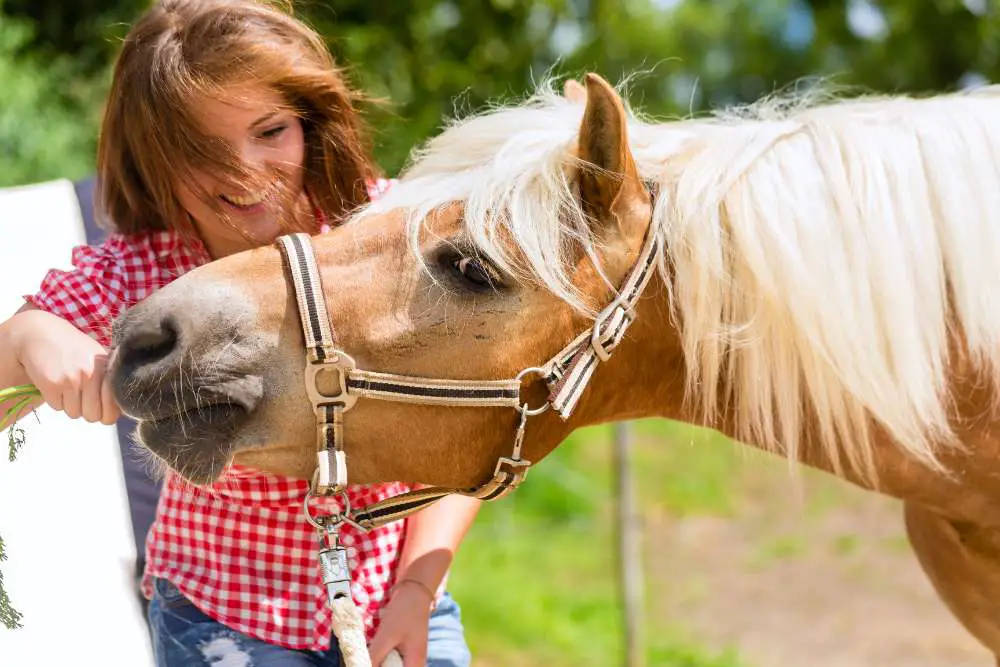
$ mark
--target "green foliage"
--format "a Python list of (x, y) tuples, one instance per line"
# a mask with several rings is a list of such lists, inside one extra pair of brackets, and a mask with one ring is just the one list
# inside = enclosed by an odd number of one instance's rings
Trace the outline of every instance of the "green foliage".
[[(0, 624), (3, 624), (8, 630), (12, 630), (21, 627), (20, 623), (22, 616), (12, 607), (7, 593), (3, 585), (3, 576), (0, 572)], [(2, 538), (0, 538), (0, 562), (6, 560), (6, 555)]]
[(930, 0), (811, 0), (417, 0), (405, 3), (375, 3), (345, 0), (336, 3), (315, 1), (298, 4), (342, 58), (356, 82), (368, 91), (391, 100), (389, 111), (373, 110), (372, 118), (379, 133), (379, 156), (390, 173), (402, 166), (409, 150), (437, 130), (444, 118), (477, 109), (489, 101), (523, 95), (548, 72), (575, 76), (592, 69), (614, 82), (633, 72), (647, 72), (630, 83), (633, 100), (654, 115), (671, 116), (752, 100), (803, 79), (831, 76), (840, 85), (861, 90), (921, 92), (952, 89), (967, 81), (1000, 77), (1000, 9), (994, 1)]
[(300, 3), (309, 21), (324, 35), (357, 84), (372, 96), (387, 99), (389, 104), (371, 109), (381, 163), (391, 174), (398, 170), (411, 148), (438, 129), (442, 121), (462, 108), (469, 110), (502, 96), (520, 96), (540, 69), (549, 66), (554, 56), (548, 42), (554, 29), (572, 14), (572, 4), (564, 0), (527, 1), (515, 0), (415, 0), (404, 3), (372, 3), (361, 0), (348, 0), (335, 3)]
[(717, 654), (706, 655), (704, 650), (681, 643), (663, 646), (659, 645), (651, 646), (649, 664), (666, 667), (741, 667), (745, 665), (733, 650), (727, 650)]
[(0, 187), (40, 181), (59, 177), (78, 178), (92, 172), (97, 130), (97, 111), (101, 94), (100, 86), (92, 81), (78, 81), (74, 73), (75, 69), (67, 56), (44, 58), (23, 48), (33, 39), (30, 24), (0, 15), (0, 78), (4, 90), (0, 97)]
[[(362, 0), (298, 0), (295, 7), (324, 36), (354, 82), (380, 103), (369, 105), (368, 114), (374, 128), (378, 158), (389, 174), (398, 173), (411, 149), (437, 131), (445, 119), (481, 108), (490, 101), (523, 96), (546, 74), (577, 75), (592, 69), (615, 81), (638, 71), (629, 88), (636, 105), (657, 116), (684, 115), (724, 104), (746, 102), (805, 78), (830, 77), (840, 85), (859, 90), (922, 92), (953, 89), (967, 82), (1000, 77), (1000, 6), (990, 0), (548, 0), (413, 0), (403, 3), (375, 3)], [(149, 0), (6, 0), (0, 7), (0, 75), (5, 84), (0, 113), (6, 120), (0, 132), (0, 155), (5, 157), (0, 185), (51, 176), (76, 174), (89, 167), (105, 75), (128, 24), (149, 4)]]
[(130, 22), (151, 4), (153, 0), (74, 0), (70, 2), (55, 0), (0, 0), (0, 11), (23, 24), (35, 26), (25, 46), (29, 51), (47, 60), (71, 55), (76, 72), (87, 74), (99, 74), (113, 58)]
[(733, 512), (740, 493), (733, 485), (747, 452), (736, 447), (732, 441), (715, 431), (692, 427), (678, 422), (650, 419), (635, 423), (635, 439), (646, 446), (635, 447), (635, 475), (641, 491), (667, 511), (676, 516), (701, 515), (728, 515)]

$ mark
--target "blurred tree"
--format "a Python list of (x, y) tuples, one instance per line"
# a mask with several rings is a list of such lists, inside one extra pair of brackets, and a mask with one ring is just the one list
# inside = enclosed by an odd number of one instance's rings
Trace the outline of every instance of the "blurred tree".
[(29, 22), (0, 17), (0, 134), (0, 187), (38, 181), (55, 177), (80, 178), (93, 171), (93, 156), (96, 145), (95, 132), (100, 96), (97, 87), (75, 85), (72, 75), (73, 68), (67, 56), (43, 58), (24, 47), (31, 42), (33, 34)]
[(39, 55), (50, 57), (57, 54), (73, 56), (73, 64), (77, 71), (93, 73), (106, 67), (117, 52), (118, 43), (127, 31), (129, 23), (150, 4), (152, 0), (75, 0), (68, 2), (61, 0), (0, 0), (0, 10), (7, 15), (30, 23), (33, 27), (33, 34), (26, 46)]
[(333, 3), (311, 2), (304, 9), (366, 90), (390, 98), (396, 118), (379, 116), (382, 161), (391, 171), (401, 164), (409, 148), (436, 130), (443, 118), (503, 96), (522, 95), (555, 64), (558, 73), (578, 75), (592, 69), (615, 81), (635, 71), (644, 72), (630, 84), (631, 98), (643, 109), (658, 115), (685, 114), (724, 104), (746, 102), (804, 79), (830, 76), (839, 85), (864, 91), (921, 92), (954, 89), (962, 85), (1000, 77), (1000, 10), (996, 0), (544, 0), (417, 0), (407, 3), (348, 0)]
[(544, 0), (533, 2), (518, 0), (413, 0), (409, 2), (346, 0), (333, 3), (313, 2), (301, 5), (308, 20), (325, 36), (357, 85), (374, 97), (386, 99), (390, 104), (371, 107), (379, 152), (385, 167), (392, 173), (399, 167), (411, 147), (434, 131), (445, 118), (503, 96), (521, 95), (529, 85), (531, 76), (553, 60), (549, 43), (560, 22), (572, 19), (573, 6), (566, 0)]
[[(633, 71), (645, 72), (630, 83), (634, 105), (659, 116), (685, 114), (724, 104), (744, 102), (807, 78), (831, 75), (836, 83), (863, 91), (916, 92), (943, 90), (1000, 78), (1000, 0), (408, 0), (298, 0), (297, 9), (324, 34), (356, 84), (389, 104), (371, 106), (379, 158), (388, 172), (396, 173), (410, 149), (435, 131), (447, 117), (479, 108), (488, 101), (524, 95), (547, 72), (574, 76), (593, 69), (615, 82)], [(55, 54), (71, 55), (78, 73), (101, 84), (121, 33), (150, 0), (0, 0), (0, 12), (33, 22), (35, 35), (20, 47), (47, 58)]]

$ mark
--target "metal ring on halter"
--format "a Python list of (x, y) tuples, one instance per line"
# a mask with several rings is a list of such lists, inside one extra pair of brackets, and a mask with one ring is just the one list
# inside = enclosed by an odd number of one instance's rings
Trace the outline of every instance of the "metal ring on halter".
[(348, 523), (354, 525), (358, 525), (350, 517), (351, 508), (349, 498), (345, 490), (338, 491), (334, 496), (339, 496), (342, 505), (340, 513), (319, 517), (313, 517), (309, 507), (309, 500), (314, 497), (331, 497), (329, 496), (317, 496), (310, 489), (305, 495), (303, 503), (303, 510), (307, 521), (316, 528), (321, 530), (325, 529), (329, 522), (338, 523)]
[[(516, 375), (515, 380), (522, 381), (524, 377), (530, 374), (535, 374), (544, 380), (548, 375), (547, 369), (540, 367), (530, 367), (524, 369)], [(543, 413), (551, 407), (549, 402), (545, 402), (540, 408), (532, 409), (528, 409), (526, 402), (518, 410), (523, 412), (525, 416), (535, 416)]]

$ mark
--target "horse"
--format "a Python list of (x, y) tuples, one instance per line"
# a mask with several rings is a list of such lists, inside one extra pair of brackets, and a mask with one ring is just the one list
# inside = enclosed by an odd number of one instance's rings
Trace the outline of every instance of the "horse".
[[(194, 483), (210, 482), (232, 461), (312, 481), (321, 492), (343, 482), (411, 481), (445, 492), (500, 498), (574, 430), (589, 425), (647, 417), (669, 418), (715, 429), (737, 441), (903, 501), (905, 527), (915, 555), (946, 606), (1000, 662), (1000, 392), (1000, 87), (926, 95), (776, 95), (708, 115), (672, 120), (648, 120), (600, 75), (587, 74), (584, 100), (568, 99), (544, 82), (528, 98), (456, 119), (418, 149), (392, 189), (328, 235), (282, 238), (280, 243), (225, 258), (187, 274), (120, 317), (110, 371), (121, 407), (139, 421), (138, 437), (163, 462)], [(362, 522), (398, 516), (398, 506), (350, 515)]]

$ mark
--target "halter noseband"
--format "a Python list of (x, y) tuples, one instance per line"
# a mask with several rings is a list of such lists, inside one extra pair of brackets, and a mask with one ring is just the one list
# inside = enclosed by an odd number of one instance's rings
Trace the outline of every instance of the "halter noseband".
[[(488, 500), (498, 499), (519, 485), (533, 463), (520, 457), (528, 417), (553, 409), (565, 420), (569, 418), (600, 362), (607, 361), (636, 317), (635, 307), (652, 276), (660, 251), (659, 238), (650, 224), (640, 253), (616, 299), (598, 314), (591, 328), (583, 332), (543, 366), (525, 368), (512, 379), (490, 380), (432, 379), (358, 369), (354, 360), (337, 346), (309, 234), (299, 233), (279, 237), (277, 241), (293, 283), (305, 341), (306, 355), (305, 388), (317, 417), (317, 465), (304, 506), (307, 520), (319, 529), (333, 534), (345, 521), (366, 531), (408, 516), (452, 493)], [(428, 405), (494, 407), (513, 408), (519, 415), (511, 456), (498, 459), (492, 478), (479, 486), (468, 488), (432, 487), (409, 491), (361, 509), (350, 509), (345, 491), (348, 482), (342, 416), (362, 398)], [(530, 374), (544, 378), (549, 390), (547, 402), (532, 410), (521, 398), (521, 384)], [(343, 504), (339, 515), (317, 518), (311, 515), (308, 504), (310, 496), (339, 496)], [(319, 387), (322, 373), (337, 373), (336, 394), (324, 393)]]

